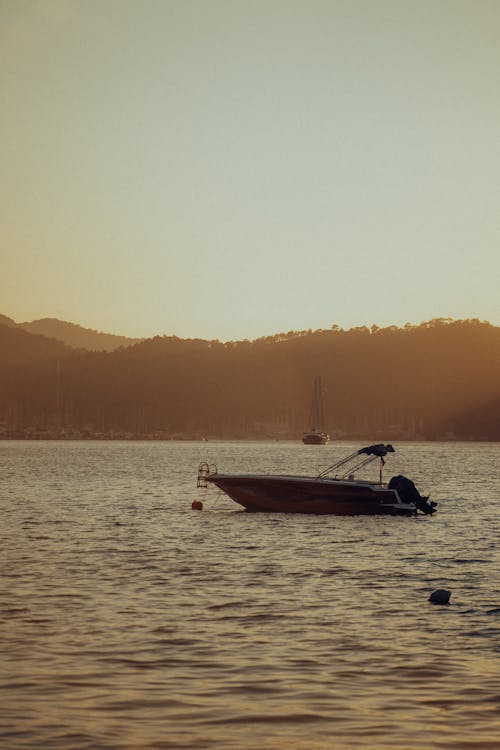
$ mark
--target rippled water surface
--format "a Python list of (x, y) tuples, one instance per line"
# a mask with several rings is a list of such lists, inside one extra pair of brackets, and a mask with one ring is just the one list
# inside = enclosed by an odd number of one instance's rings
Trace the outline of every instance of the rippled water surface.
[[(0, 748), (120, 749), (211, 748), (236, 750), (366, 748), (498, 748), (500, 735), (500, 563), (499, 558), (500, 444), (400, 444), (386, 471), (407, 474), (440, 505), (433, 518), (302, 516), (246, 513), (215, 489), (196, 490), (196, 470), (200, 460), (214, 461), (222, 471), (315, 473), (358, 446), (342, 443), (314, 447), (289, 443), (1, 443)], [(434, 606), (427, 601), (432, 590), (443, 587), (453, 591), (450, 606)], [(204, 512), (191, 510), (193, 499), (204, 500)]]

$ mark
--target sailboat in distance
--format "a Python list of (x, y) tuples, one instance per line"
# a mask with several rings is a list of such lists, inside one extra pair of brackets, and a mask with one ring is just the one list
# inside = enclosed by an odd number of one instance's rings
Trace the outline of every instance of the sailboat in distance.
[(303, 435), (302, 442), (308, 445), (325, 445), (329, 440), (329, 436), (324, 430), (324, 415), (323, 392), (320, 376), (314, 379), (311, 412), (311, 430)]

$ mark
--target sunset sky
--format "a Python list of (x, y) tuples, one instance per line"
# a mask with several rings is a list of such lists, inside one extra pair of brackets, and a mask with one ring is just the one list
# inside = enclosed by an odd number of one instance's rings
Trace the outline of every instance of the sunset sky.
[(477, 317), (500, 326), (500, 4), (496, 0), (7, 0), (0, 0), (1, 181), (0, 186), (0, 312), (20, 322), (52, 316), (93, 328), (133, 336), (173, 334), (183, 337), (241, 339), (298, 329), (417, 323), (436, 317)]

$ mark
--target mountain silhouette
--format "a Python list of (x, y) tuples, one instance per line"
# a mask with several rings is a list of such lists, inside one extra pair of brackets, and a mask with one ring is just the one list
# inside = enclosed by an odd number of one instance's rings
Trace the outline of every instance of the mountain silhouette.
[(5, 316), (0, 317), (0, 350), (1, 354), (0, 365), (0, 372), (16, 373), (16, 367), (20, 366), (36, 376), (37, 368), (42, 362), (52, 362), (59, 358), (70, 355), (74, 350), (61, 342), (41, 335), (31, 334), (15, 324), (6, 324), (2, 321)]
[(143, 339), (131, 338), (102, 332), (86, 328), (73, 323), (59, 320), (55, 318), (45, 318), (18, 324), (7, 316), (0, 315), (0, 324), (11, 326), (16, 326), (30, 333), (44, 336), (55, 339), (67, 345), (77, 349), (85, 349), (91, 351), (113, 351), (118, 348), (136, 344)]
[(279, 438), (299, 439), (309, 423), (310, 396), (313, 379), (321, 375), (325, 398), (325, 428), (332, 438), (380, 439), (469, 439), (500, 440), (500, 328), (477, 320), (454, 321), (437, 319), (415, 326), (376, 328), (333, 329), (314, 331), (292, 331), (249, 341), (226, 342), (159, 336), (113, 351), (74, 349), (57, 340), (26, 332), (22, 326), (0, 325), (0, 435), (32, 436), (36, 434), (140, 437)]

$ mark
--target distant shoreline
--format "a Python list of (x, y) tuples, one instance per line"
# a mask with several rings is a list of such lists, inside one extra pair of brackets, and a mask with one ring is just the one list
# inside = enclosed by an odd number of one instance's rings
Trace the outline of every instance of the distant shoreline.
[[(188, 436), (162, 437), (151, 435), (112, 436), (108, 435), (95, 434), (86, 436), (72, 436), (55, 435), (51, 436), (21, 435), (14, 435), (10, 436), (0, 435), (0, 442), (135, 442), (161, 442), (170, 443), (174, 442), (185, 443), (194, 442), (217, 443), (225, 442), (238, 443), (252, 442), (257, 443), (279, 443), (302, 444), (301, 438), (251, 437), (208, 437)], [(495, 443), (500, 441), (484, 438), (472, 438), (467, 439), (447, 436), (438, 436), (433, 438), (415, 437), (396, 437), (389, 437), (393, 442), (404, 443), (408, 442), (415, 443)], [(367, 437), (352, 435), (332, 439), (326, 444), (322, 446), (312, 446), (316, 449), (326, 448), (337, 443), (349, 442), (370, 443), (387, 440), (387, 436), (381, 437), (371, 436)], [(303, 446), (309, 450), (311, 446)]]

